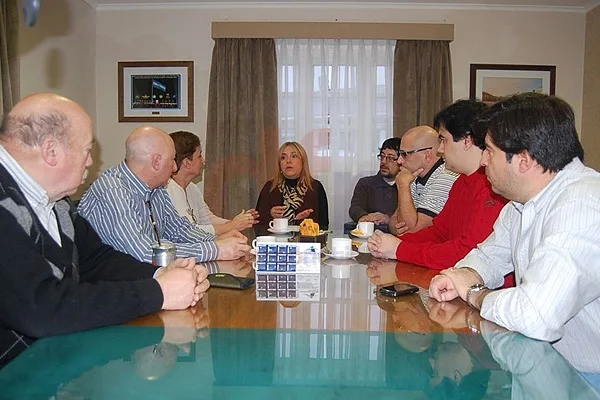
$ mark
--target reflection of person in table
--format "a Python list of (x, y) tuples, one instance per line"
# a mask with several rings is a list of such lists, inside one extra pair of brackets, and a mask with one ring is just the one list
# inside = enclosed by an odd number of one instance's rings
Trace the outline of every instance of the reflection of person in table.
[(418, 294), (411, 294), (394, 299), (378, 295), (377, 302), (380, 308), (387, 311), (387, 324), (392, 326), (393, 334), (386, 337), (386, 379), (394, 388), (413, 389), (417, 388), (431, 394), (435, 398), (442, 393), (451, 398), (466, 398), (462, 396), (468, 392), (470, 398), (483, 398), (487, 389), (487, 385), (490, 374), (489, 370), (481, 369), (468, 352), (459, 342), (441, 342), (443, 329), (439, 324), (428, 317), (428, 313)]
[(495, 359), (503, 369), (510, 372), (512, 379), (512, 388), (511, 393), (512, 399), (573, 399), (590, 400), (600, 398), (600, 391), (595, 391), (580, 375), (549, 343), (531, 339), (517, 333), (508, 331), (488, 321), (482, 320), (480, 327), (482, 335)]
[[(80, 398), (95, 398), (94, 394), (102, 393), (107, 398), (112, 398), (129, 390), (125, 385), (128, 384), (140, 391), (139, 379), (130, 373), (131, 369), (147, 378), (158, 378), (168, 372), (173, 366), (177, 354), (190, 354), (191, 344), (201, 337), (205, 337), (209, 321), (206, 310), (200, 302), (197, 306), (178, 311), (160, 312), (149, 317), (153, 321), (152, 326), (115, 326), (96, 329), (69, 335), (52, 336), (37, 342), (27, 352), (25, 357), (19, 357), (3, 369), (0, 378), (1, 396), (8, 398), (61, 398), (61, 393)], [(97, 385), (107, 381), (103, 377), (114, 377), (114, 370), (124, 370), (119, 380), (119, 385)], [(122, 360), (130, 360), (131, 364)]]
[(396, 273), (396, 267), (397, 261), (393, 260), (386, 260), (382, 259), (372, 258), (369, 262), (366, 271), (367, 276), (374, 285), (381, 286), (389, 285), (394, 283), (398, 281)]
[(321, 229), (326, 230), (329, 226), (328, 205), (326, 193), (321, 182), (311, 176), (307, 155), (303, 147), (298, 142), (285, 142), (279, 149), (275, 176), (264, 185), (258, 199), (256, 209), (260, 214), (258, 226), (264, 228), (268, 227), (269, 221), (276, 218), (286, 218), (292, 223), (301, 222), (304, 218), (309, 218), (318, 223)]

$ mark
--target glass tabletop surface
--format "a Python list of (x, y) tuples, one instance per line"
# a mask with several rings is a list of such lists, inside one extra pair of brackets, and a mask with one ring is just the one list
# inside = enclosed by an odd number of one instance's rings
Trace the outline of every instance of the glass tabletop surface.
[[(124, 398), (177, 399), (487, 399), (597, 399), (599, 395), (587, 382), (549, 343), (537, 341), (505, 330), (485, 320), (459, 299), (442, 304), (428, 298), (428, 284), (437, 271), (391, 260), (376, 259), (364, 252), (346, 261), (321, 257), (303, 243), (295, 253), (278, 245), (272, 248), (283, 263), (301, 265), (300, 258), (305, 256), (306, 272), (257, 271), (257, 254), (233, 261), (222, 261), (205, 264), (209, 271), (256, 279), (255, 285), (245, 291), (212, 287), (196, 307), (179, 311), (163, 311), (140, 318), (123, 325), (40, 339), (0, 371), (0, 399), (120, 399)], [(382, 295), (380, 288), (400, 282), (410, 283), (420, 287), (418, 293), (393, 298)], [(363, 242), (353, 240), (353, 249), (359, 250)], [(316, 258), (316, 271), (309, 265)]]
[(115, 326), (40, 340), (0, 372), (1, 398), (107, 399), (127, 398), (304, 399), (374, 398), (447, 399), (593, 399), (597, 395), (578, 374), (549, 344), (501, 330), (489, 323), (488, 332), (484, 323), (481, 335), (467, 334), (392, 332), (364, 332), (316, 330), (210, 328), (190, 343), (163, 342), (163, 327)]

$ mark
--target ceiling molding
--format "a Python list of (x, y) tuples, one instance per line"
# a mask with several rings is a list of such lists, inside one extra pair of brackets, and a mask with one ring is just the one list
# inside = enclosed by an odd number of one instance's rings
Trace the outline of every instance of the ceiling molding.
[(600, 5), (600, 0), (595, 0), (588, 4), (585, 9), (586, 9), (586, 12), (588, 12)]
[(84, 0), (98, 10), (107, 11), (189, 9), (240, 9), (255, 8), (303, 9), (307, 8), (322, 9), (371, 9), (404, 10), (452, 10), (475, 11), (507, 11), (530, 12), (553, 12), (586, 13), (589, 7), (546, 6), (537, 6), (472, 4), (420, 3), (360, 2), (286, 2), (203, 2), (138, 3), (120, 4), (96, 4), (96, 0)]

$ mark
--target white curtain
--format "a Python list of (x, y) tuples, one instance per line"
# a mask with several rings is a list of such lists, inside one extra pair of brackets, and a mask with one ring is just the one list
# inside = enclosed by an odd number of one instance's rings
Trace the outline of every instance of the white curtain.
[(382, 40), (276, 39), (278, 82), (280, 143), (293, 140), (302, 144), (307, 150), (312, 176), (322, 182), (327, 193), (329, 204), (330, 228), (341, 232), (344, 222), (350, 221), (348, 210), (354, 187), (359, 178), (377, 173), (379, 163), (376, 158), (378, 148), (385, 139), (392, 136), (392, 92), (393, 63), (395, 40)]

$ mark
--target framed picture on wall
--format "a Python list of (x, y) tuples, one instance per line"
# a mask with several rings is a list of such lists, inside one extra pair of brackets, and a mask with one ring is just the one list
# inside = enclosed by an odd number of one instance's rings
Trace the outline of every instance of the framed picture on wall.
[(119, 122), (194, 122), (194, 76), (193, 61), (127, 61), (118, 63), (118, 102)]
[(522, 65), (500, 64), (470, 64), (470, 99), (477, 98), (488, 104), (492, 104), (510, 95), (527, 92), (534, 92), (555, 95), (556, 66), (542, 65)]

